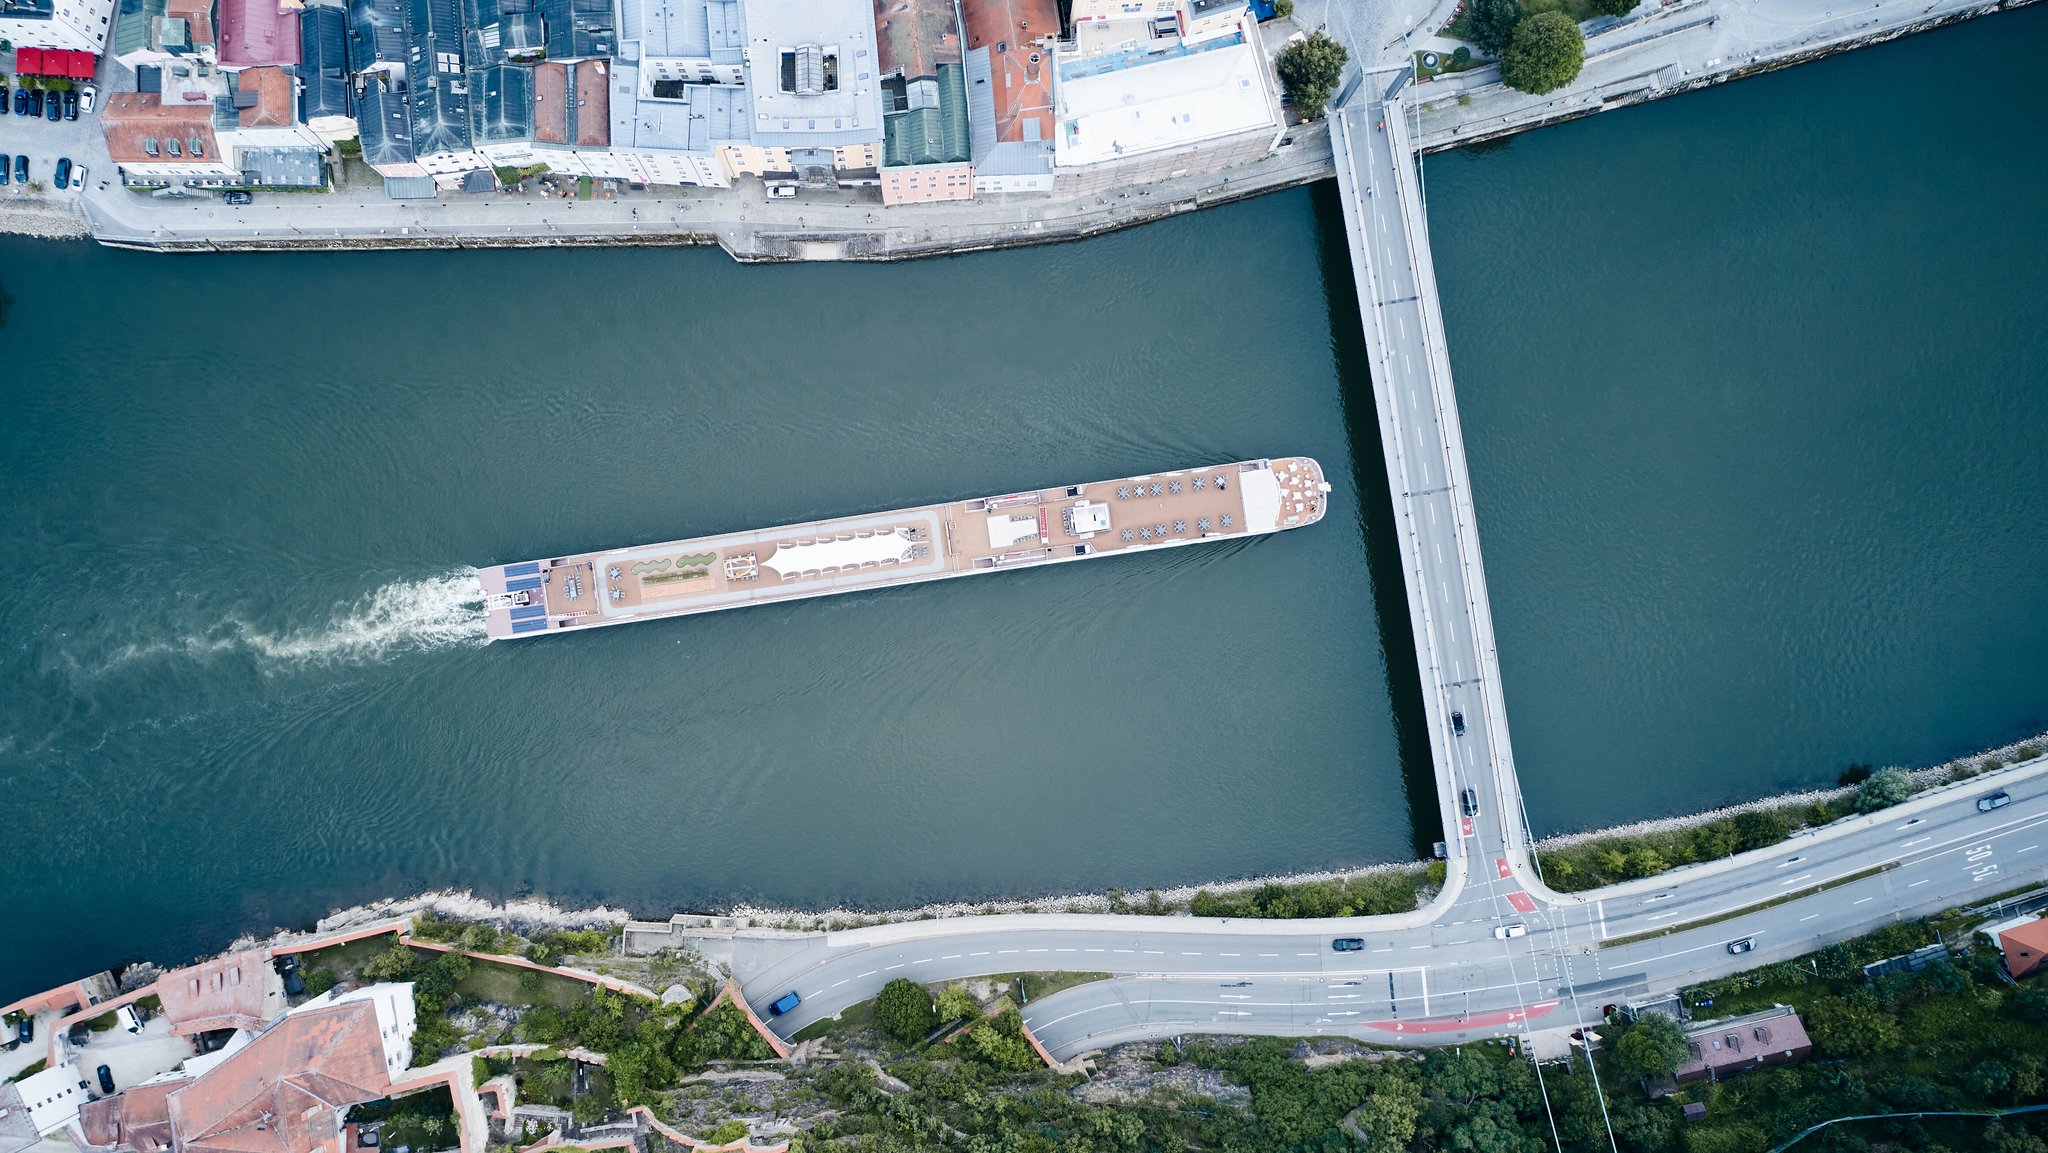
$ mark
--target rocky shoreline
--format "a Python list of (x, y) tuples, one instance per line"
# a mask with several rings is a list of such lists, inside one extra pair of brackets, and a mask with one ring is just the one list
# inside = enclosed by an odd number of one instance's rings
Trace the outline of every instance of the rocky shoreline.
[(18, 195), (0, 200), (0, 234), (20, 235), (40, 239), (60, 240), (91, 239), (90, 228), (81, 213), (26, 195)]

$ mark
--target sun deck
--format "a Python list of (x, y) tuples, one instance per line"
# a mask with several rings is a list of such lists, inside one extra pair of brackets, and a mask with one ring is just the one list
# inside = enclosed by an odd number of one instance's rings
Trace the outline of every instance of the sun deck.
[(787, 600), (1278, 531), (1315, 522), (1327, 511), (1328, 484), (1314, 459), (1293, 457), (1228, 464), (1089, 484), (1062, 486), (937, 505), (493, 566), (478, 571), (486, 602), (486, 636), (495, 640)]

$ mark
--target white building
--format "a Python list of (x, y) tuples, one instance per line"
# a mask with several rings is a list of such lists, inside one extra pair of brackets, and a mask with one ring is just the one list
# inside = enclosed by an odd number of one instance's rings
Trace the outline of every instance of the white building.
[(1075, 43), (1062, 46), (1056, 61), (1054, 149), (1056, 168), (1085, 167), (1151, 155), (1193, 151), (1232, 138), (1270, 138), (1263, 146), (1270, 149), (1281, 131), (1279, 93), (1259, 43), (1256, 22), (1247, 6), (1184, 0), (1185, 9), (1144, 20), (1099, 21), (1078, 25)]
[(80, 1109), (89, 1099), (84, 1076), (75, 1064), (63, 1063), (36, 1073), (10, 1084), (0, 1085), (0, 1147), (26, 1147), (28, 1134), (33, 1133), (37, 1139), (58, 1132), (76, 1121)]
[(52, 48), (100, 53), (107, 37), (116, 0), (0, 0), (0, 38), (10, 41), (17, 47)]

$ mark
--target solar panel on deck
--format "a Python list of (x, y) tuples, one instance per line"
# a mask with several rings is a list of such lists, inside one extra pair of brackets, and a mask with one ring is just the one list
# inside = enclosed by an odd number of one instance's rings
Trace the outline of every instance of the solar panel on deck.
[(545, 620), (536, 619), (517, 621), (512, 624), (511, 630), (514, 634), (518, 634), (541, 630), (545, 628), (547, 623)]
[(540, 588), (543, 582), (540, 577), (532, 577), (521, 580), (508, 582), (506, 588), (508, 592), (525, 591)]
[(545, 616), (546, 610), (545, 605), (531, 605), (513, 608), (510, 613), (510, 618), (515, 621), (532, 619)]
[(537, 561), (508, 565), (504, 567), (503, 572), (506, 577), (533, 575), (539, 573), (539, 565)]

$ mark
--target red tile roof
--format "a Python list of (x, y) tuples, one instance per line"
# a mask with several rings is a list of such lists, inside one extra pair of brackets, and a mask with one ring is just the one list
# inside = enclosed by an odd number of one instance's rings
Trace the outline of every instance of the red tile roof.
[[(267, 951), (258, 949), (235, 953), (166, 974), (158, 983), (158, 994), (173, 1033), (187, 1034), (224, 1028), (260, 1029), (264, 1022), (264, 995), (270, 970)], [(219, 156), (211, 132), (211, 108), (207, 105), (162, 107), (155, 95), (118, 94), (102, 114), (102, 122), (123, 125), (132, 114), (143, 130), (126, 134), (135, 138), (129, 156), (115, 149), (115, 128), (107, 127), (108, 144), (114, 160), (135, 162), (163, 159), (149, 156), (140, 145), (141, 136), (150, 134), (187, 136), (199, 133), (211, 159)]]
[(239, 73), (238, 86), (241, 91), (254, 90), (258, 96), (257, 105), (239, 110), (239, 125), (244, 128), (265, 127), (289, 127), (294, 123), (295, 86), (292, 77), (277, 67), (246, 68)]
[(279, 0), (219, 0), (220, 34), (218, 57), (222, 66), (233, 67), (297, 64), (301, 61), (299, 18), (297, 7), (284, 8)]
[(2038, 919), (1999, 933), (1999, 941), (2004, 954), (2008, 973), (2015, 978), (2021, 978), (2033, 972), (2048, 961), (2048, 919)]
[(1059, 32), (1058, 0), (962, 0), (968, 51), (987, 47), (992, 73), (991, 85), (997, 142), (1019, 142), (1027, 139), (1023, 124), (1029, 119), (1041, 122), (1037, 140), (1053, 141), (1052, 61), (1050, 52), (1034, 42)]
[(214, 32), (212, 22), (212, 0), (166, 0), (165, 14), (169, 17), (187, 20), (191, 41), (195, 45), (210, 45), (214, 43)]
[(340, 1108), (385, 1096), (391, 1086), (375, 1010), (368, 1002), (350, 1002), (286, 1017), (197, 1080), (170, 1095), (169, 1112), (181, 1153), (342, 1153)]
[(175, 1080), (144, 1084), (90, 1102), (80, 1110), (80, 1125), (87, 1144), (100, 1149), (121, 1148), (143, 1153), (154, 1153), (170, 1146), (172, 1133), (169, 1116), (169, 1096), (192, 1082), (188, 1077)]
[[(180, 159), (169, 156), (165, 142), (176, 138), (185, 154), (183, 159), (190, 159), (189, 141), (196, 138), (202, 143), (205, 161), (219, 160), (220, 154), (211, 126), (211, 105), (204, 104), (164, 106), (158, 94), (123, 92), (105, 98), (99, 116), (111, 159), (117, 163), (173, 162)], [(189, 979), (230, 959), (225, 959), (175, 972), (158, 984), (174, 1032), (186, 1033), (224, 1027), (261, 1027), (261, 984), (257, 982), (254, 1007), (224, 1023), (180, 1027), (180, 1013), (170, 1007), (178, 1003), (187, 1019), (204, 1018), (203, 1006), (222, 1001), (215, 993), (201, 994), (208, 979), (201, 977), (201, 988), (191, 988)], [(151, 155), (144, 142), (158, 141), (159, 153)], [(263, 964), (261, 951), (233, 957), (254, 956), (258, 967)], [(172, 990), (173, 978), (186, 978), (175, 983), (179, 988)]]
[(535, 66), (533, 75), (534, 107), (534, 139), (539, 142), (567, 145), (567, 84), (568, 65), (557, 61), (547, 61)]
[(577, 63), (575, 71), (577, 107), (577, 146), (608, 147), (610, 142), (608, 67), (604, 60), (588, 60)]

